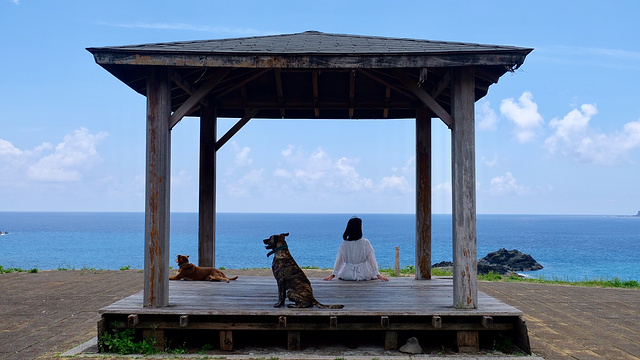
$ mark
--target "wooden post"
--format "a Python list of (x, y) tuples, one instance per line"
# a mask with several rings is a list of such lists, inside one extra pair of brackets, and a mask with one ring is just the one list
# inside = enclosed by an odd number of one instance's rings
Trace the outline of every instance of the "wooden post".
[(288, 339), (287, 346), (288, 350), (293, 351), (299, 351), (301, 347), (301, 342), (300, 331), (288, 331), (287, 333)]
[(452, 206), (453, 218), (453, 306), (459, 309), (476, 309), (478, 305), (477, 286), (477, 255), (476, 232), (476, 199), (475, 152), (475, 122), (474, 115), (475, 93), (475, 79), (473, 66), (453, 68), (452, 74), (452, 115), (454, 122), (452, 129), (452, 182), (453, 202)]
[(458, 352), (463, 353), (477, 353), (479, 350), (479, 331), (466, 331), (458, 330), (456, 338), (456, 348)]
[(150, 71), (147, 81), (146, 159), (145, 250), (143, 306), (148, 307), (167, 307), (169, 302), (169, 287), (168, 282), (169, 272), (170, 180), (171, 135), (169, 125), (171, 98), (170, 76), (167, 68), (155, 67)]
[(384, 349), (387, 350), (397, 350), (398, 348), (398, 332), (396, 331), (385, 331), (384, 334)]
[(400, 275), (400, 248), (401, 247), (397, 246), (395, 248), (395, 261), (394, 272), (396, 277), (399, 277)]
[(230, 330), (221, 330), (219, 334), (220, 340), (220, 350), (223, 351), (232, 351), (233, 349), (233, 332)]
[(431, 279), (431, 167), (431, 111), (427, 108), (419, 108), (417, 112), (416, 121), (416, 214), (415, 279)]
[[(200, 127), (200, 161), (199, 184), (199, 228), (198, 239), (199, 243), (198, 252), (198, 262), (199, 266), (210, 267), (215, 267), (215, 233), (216, 211), (216, 150), (217, 124), (216, 109), (207, 106), (201, 108)], [(214, 102), (210, 100), (210, 105)]]

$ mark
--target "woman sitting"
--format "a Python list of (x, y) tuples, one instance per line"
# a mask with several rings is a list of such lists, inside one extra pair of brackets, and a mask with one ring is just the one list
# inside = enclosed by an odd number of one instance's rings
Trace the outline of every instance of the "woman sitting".
[(342, 280), (353, 280), (357, 281), (366, 280), (379, 279), (383, 281), (388, 281), (390, 279), (379, 273), (374, 250), (368, 239), (362, 237), (363, 233), (362, 220), (354, 216), (349, 220), (345, 231), (343, 235), (343, 241), (340, 245), (332, 274), (324, 278), (325, 281), (329, 281), (336, 277)]

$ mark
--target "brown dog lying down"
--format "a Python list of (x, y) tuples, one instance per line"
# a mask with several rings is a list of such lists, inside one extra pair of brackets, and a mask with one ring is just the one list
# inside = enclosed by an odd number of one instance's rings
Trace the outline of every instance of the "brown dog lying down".
[(268, 239), (263, 240), (266, 249), (272, 250), (267, 255), (275, 254), (272, 264), (272, 270), (278, 286), (278, 303), (273, 307), (280, 307), (284, 305), (285, 297), (296, 304), (287, 304), (291, 308), (304, 308), (314, 306), (321, 308), (340, 309), (345, 305), (323, 305), (315, 299), (310, 282), (305, 274), (298, 265), (289, 251), (285, 238), (290, 233), (283, 233), (279, 235), (273, 235)]
[(178, 255), (176, 261), (179, 266), (179, 272), (174, 276), (170, 276), (168, 280), (178, 280), (182, 279), (189, 280), (202, 281), (206, 280), (211, 281), (220, 281), (225, 280), (227, 283), (231, 280), (236, 280), (238, 276), (231, 278), (226, 277), (222, 271), (212, 267), (199, 267), (193, 264), (189, 263), (189, 256)]

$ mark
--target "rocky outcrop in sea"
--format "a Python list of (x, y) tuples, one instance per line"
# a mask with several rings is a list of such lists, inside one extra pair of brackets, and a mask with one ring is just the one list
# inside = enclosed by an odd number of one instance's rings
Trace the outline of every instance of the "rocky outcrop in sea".
[[(542, 269), (543, 267), (529, 255), (521, 252), (518, 250), (507, 250), (503, 248), (497, 251), (492, 252), (478, 261), (478, 265), (477, 270), (478, 274), (487, 274), (492, 271), (501, 275), (511, 275), (519, 271), (532, 271)], [(433, 268), (452, 268), (453, 262), (443, 261), (432, 265)]]

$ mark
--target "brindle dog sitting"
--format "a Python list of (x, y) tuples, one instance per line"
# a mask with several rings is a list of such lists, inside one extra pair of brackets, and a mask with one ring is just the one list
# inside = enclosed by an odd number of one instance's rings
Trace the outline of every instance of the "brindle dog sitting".
[(280, 307), (284, 305), (285, 297), (296, 304), (287, 304), (291, 308), (304, 308), (314, 306), (321, 308), (340, 309), (345, 305), (323, 305), (314, 298), (312, 288), (309, 280), (293, 258), (289, 251), (285, 238), (290, 233), (283, 233), (279, 235), (273, 235), (268, 239), (263, 240), (267, 250), (271, 250), (266, 256), (275, 255), (272, 264), (272, 270), (278, 286), (278, 303), (273, 307)]
[(199, 267), (193, 264), (189, 263), (189, 256), (178, 255), (176, 261), (179, 266), (179, 272), (174, 276), (170, 276), (168, 280), (179, 280), (183, 278), (186, 280), (192, 280), (201, 281), (205, 280), (212, 281), (218, 281), (225, 280), (227, 283), (231, 280), (236, 280), (238, 276), (231, 278), (226, 277), (222, 271), (212, 267)]

